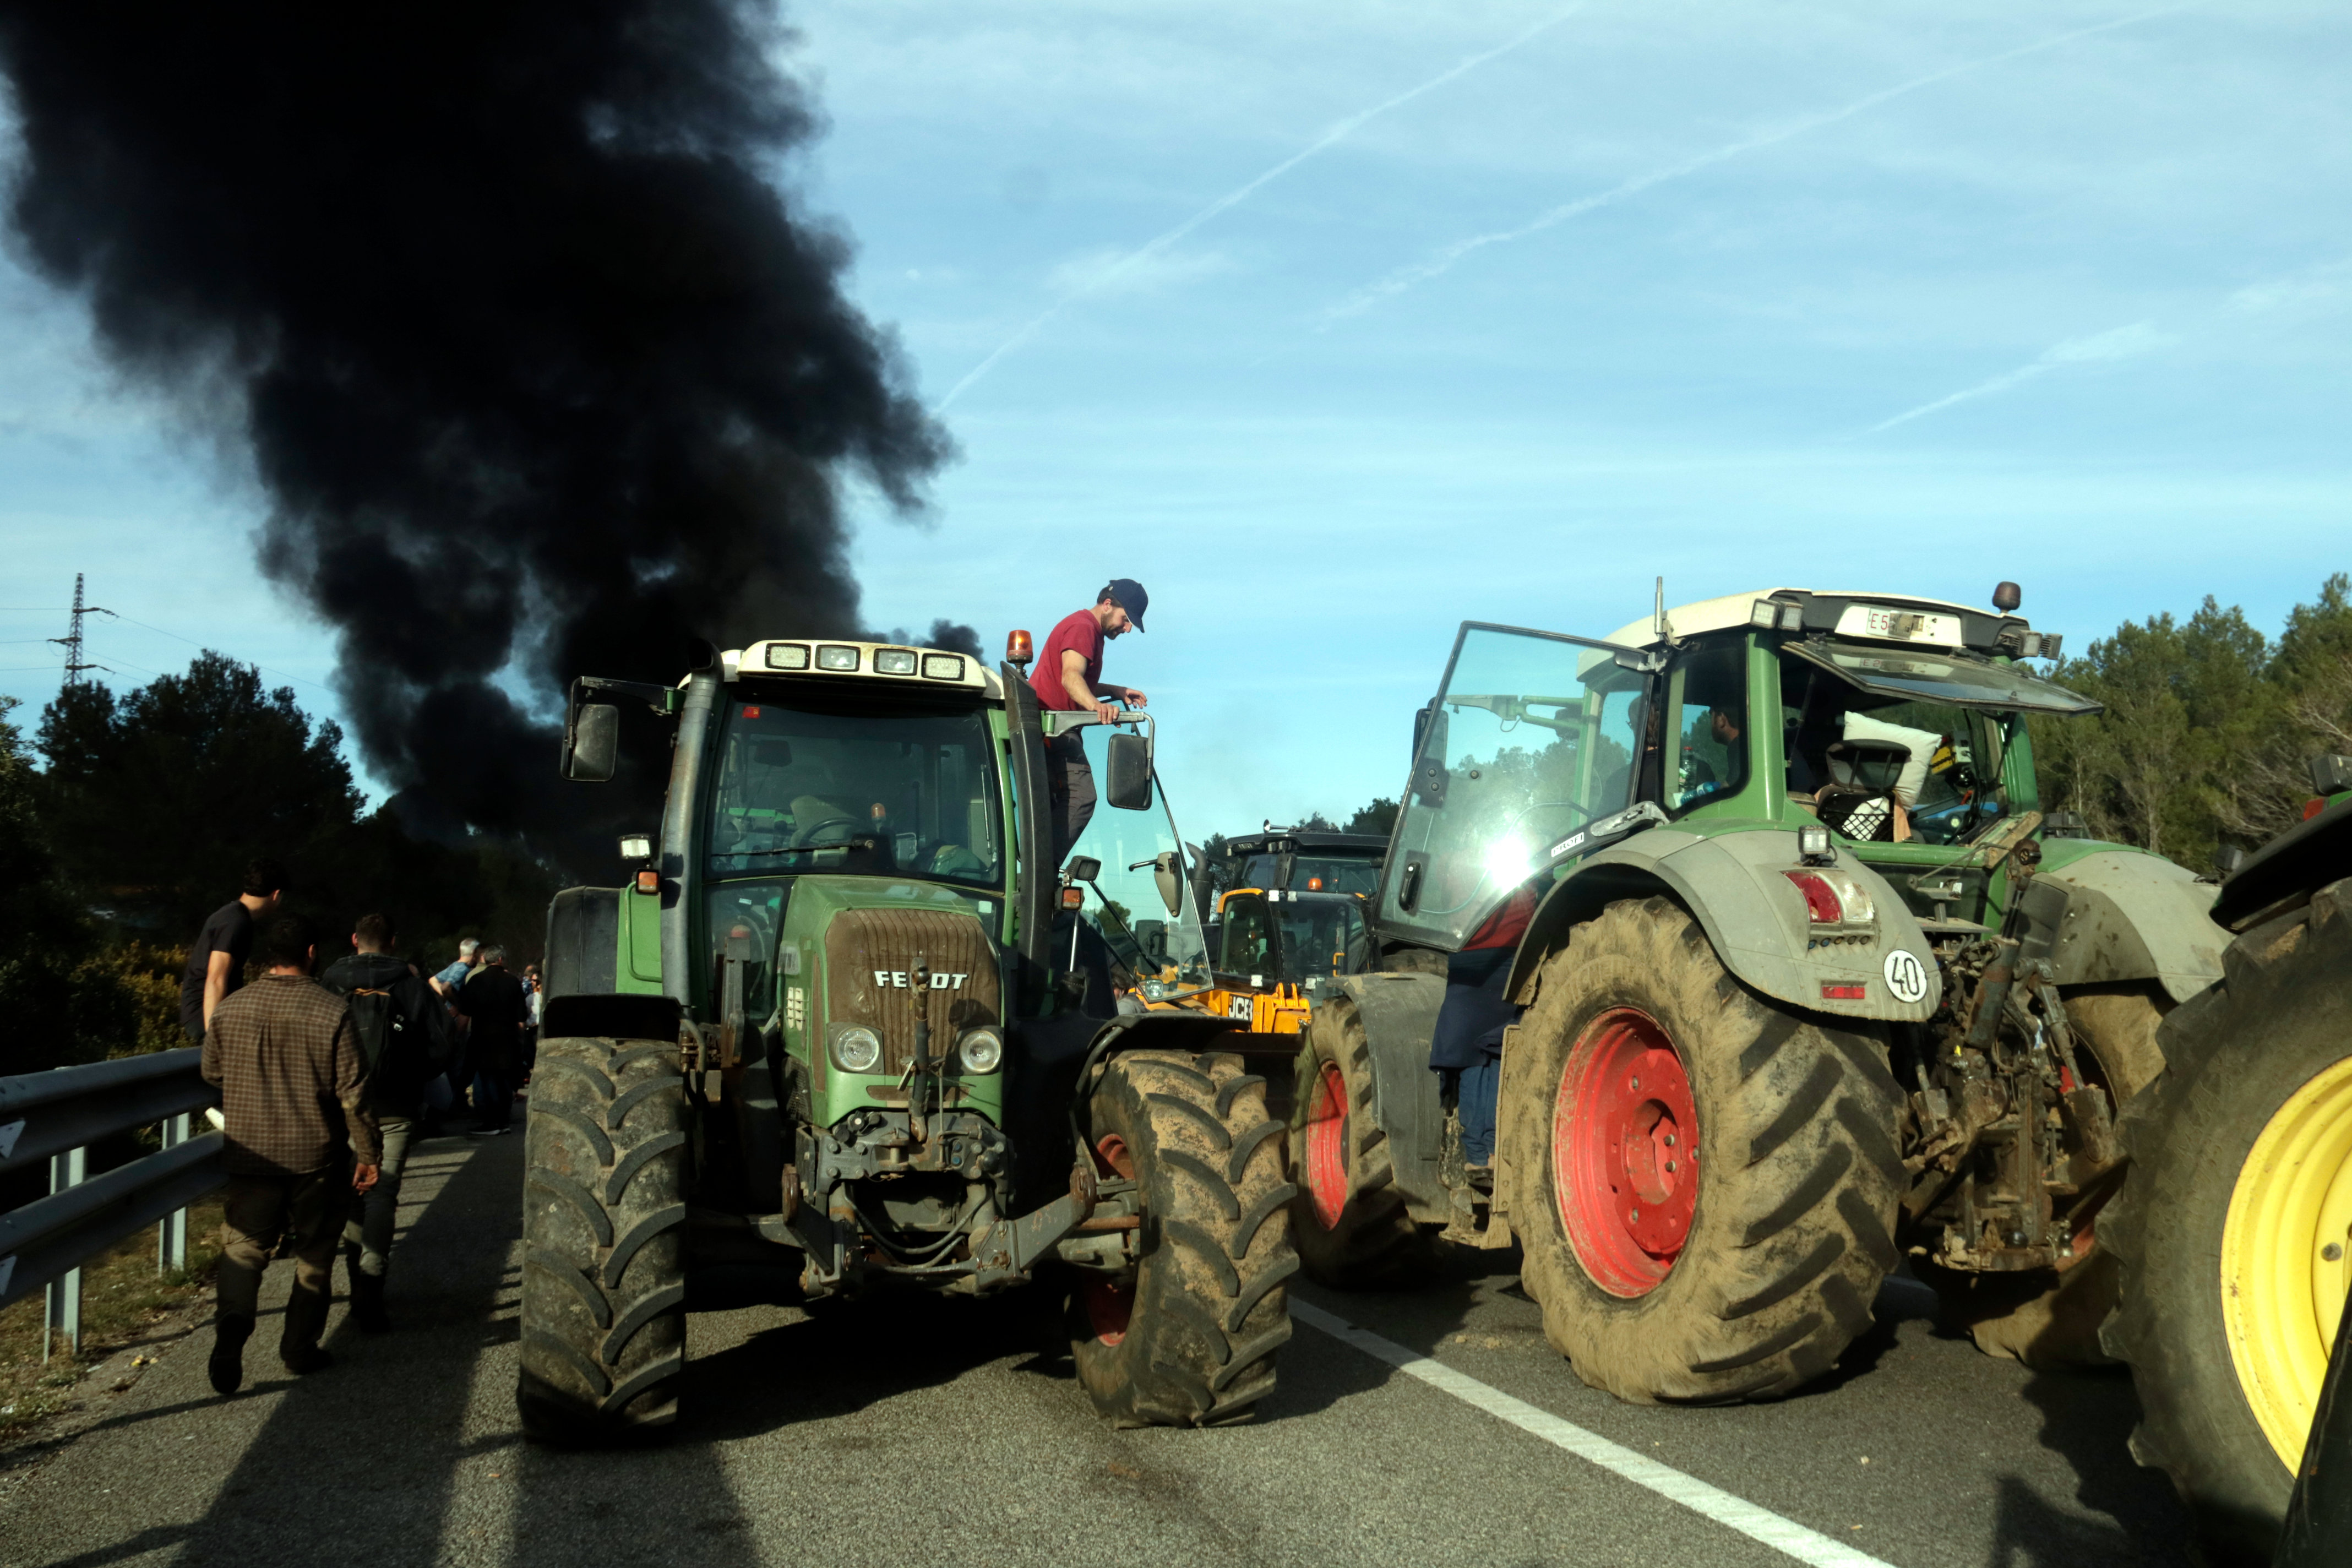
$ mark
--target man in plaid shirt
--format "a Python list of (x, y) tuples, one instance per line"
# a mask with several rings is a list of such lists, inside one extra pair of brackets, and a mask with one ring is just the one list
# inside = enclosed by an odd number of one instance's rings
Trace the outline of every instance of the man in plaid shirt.
[(226, 1142), (225, 1251), (219, 1264), (216, 1335), (208, 1372), (217, 1392), (233, 1394), (242, 1382), (242, 1348), (254, 1331), (260, 1279), (281, 1235), (288, 1235), (298, 1266), (278, 1349), (285, 1366), (298, 1375), (324, 1368), (333, 1360), (319, 1344), (328, 1311), (334, 1251), (353, 1192), (365, 1193), (378, 1177), (379, 1131), (366, 1103), (366, 1068), (345, 1000), (309, 978), (314, 952), (309, 931), (299, 920), (280, 919), (268, 927), (259, 946), (267, 974), (217, 1005), (203, 1045), (202, 1075), (223, 1090)]

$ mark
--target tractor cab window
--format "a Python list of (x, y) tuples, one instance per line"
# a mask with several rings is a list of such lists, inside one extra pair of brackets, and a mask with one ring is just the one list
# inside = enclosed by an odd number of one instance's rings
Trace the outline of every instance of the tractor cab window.
[(1573, 858), (1589, 847), (1583, 830), (1630, 804), (1651, 677), (1617, 661), (1632, 650), (1554, 634), (1468, 623), (1462, 627), (1440, 696), (1416, 718), (1415, 760), (1379, 894), (1381, 931), (1448, 951), (1457, 949), (1501, 901), (1538, 873)]
[(1368, 897), (1376, 891), (1381, 869), (1377, 862), (1362, 858), (1300, 855), (1296, 858), (1290, 885), (1294, 889), (1363, 895)]
[(790, 697), (732, 698), (724, 707), (709, 809), (707, 873), (712, 877), (808, 873), (925, 878), (969, 885), (1001, 886), (1003, 877), (993, 752), (983, 711), (975, 707), (878, 702), (863, 689), (853, 699), (796, 689)]
[(1371, 967), (1372, 947), (1361, 901), (1347, 895), (1284, 895), (1275, 900), (1252, 891), (1230, 895), (1223, 904), (1221, 922), (1222, 946), (1217, 968), (1220, 973), (1268, 984), (1308, 985), (1328, 978), (1363, 972)]
[(1098, 811), (1072, 849), (1066, 867), (1096, 860), (1099, 867), (1083, 899), (1080, 916), (1098, 932), (1112, 957), (1112, 984), (1119, 991), (1134, 986), (1149, 1001), (1171, 999), (1205, 989), (1211, 984), (1209, 954), (1185, 852), (1163, 787), (1147, 811)]
[(1279, 906), (1282, 963), (1281, 974), (1286, 983), (1304, 985), (1323, 979), (1359, 973), (1370, 968), (1371, 945), (1360, 902), (1347, 896), (1316, 898), (1288, 898)]
[(1248, 892), (1227, 897), (1221, 914), (1221, 952), (1217, 968), (1223, 973), (1239, 975), (1264, 974), (1276, 972), (1276, 926), (1270, 907), (1263, 897)]
[(1664, 767), (1664, 806), (1674, 814), (1735, 793), (1747, 782), (1749, 749), (1745, 636), (1697, 647), (1677, 656), (1668, 668), (1664, 728), (1670, 746)]
[(2092, 704), (2021, 671), (1955, 655), (1886, 652), (1830, 642), (1785, 646), (1780, 655), (1781, 721), (1789, 798), (1845, 837), (1862, 842), (1966, 843), (1992, 821), (2024, 806), (2006, 798), (2002, 763), (2023, 721), (2017, 710), (1992, 705), (2023, 700), (2046, 711), (2080, 711)]

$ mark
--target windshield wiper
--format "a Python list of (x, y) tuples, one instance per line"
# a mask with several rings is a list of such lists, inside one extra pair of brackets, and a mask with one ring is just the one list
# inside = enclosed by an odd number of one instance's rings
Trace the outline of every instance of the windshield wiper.
[(714, 853), (723, 858), (758, 858), (773, 856), (814, 854), (828, 850), (855, 848), (870, 851), (881, 847), (882, 839), (868, 837), (848, 839), (836, 843), (805, 846), (796, 846), (768, 849), (719, 851)]

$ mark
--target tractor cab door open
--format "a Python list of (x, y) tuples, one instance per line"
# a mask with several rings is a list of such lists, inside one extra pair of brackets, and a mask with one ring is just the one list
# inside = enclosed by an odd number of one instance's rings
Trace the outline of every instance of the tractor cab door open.
[(1640, 652), (1590, 639), (1475, 622), (1462, 625), (1439, 696), (1416, 719), (1414, 760), (1378, 893), (1377, 923), (1382, 937), (1455, 952), (1490, 914), (1529, 879), (1607, 843), (1595, 830), (1633, 801), (1653, 677), (1643, 668), (1657, 661)]

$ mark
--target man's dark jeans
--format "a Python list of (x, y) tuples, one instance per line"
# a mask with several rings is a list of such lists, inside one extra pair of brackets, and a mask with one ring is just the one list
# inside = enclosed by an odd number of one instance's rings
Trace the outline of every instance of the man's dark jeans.
[(1057, 871), (1083, 835), (1095, 812), (1097, 799), (1093, 772), (1084, 748), (1084, 731), (1072, 731), (1046, 743), (1050, 823), (1054, 836), (1053, 870)]
[(473, 1104), (483, 1127), (489, 1129), (504, 1128), (510, 1123), (514, 1100), (515, 1075), (509, 1069), (486, 1065), (478, 1069), (473, 1085)]

